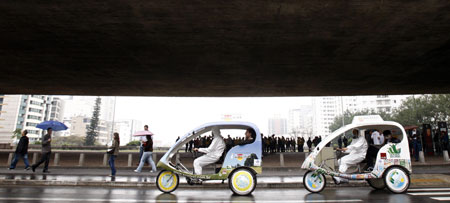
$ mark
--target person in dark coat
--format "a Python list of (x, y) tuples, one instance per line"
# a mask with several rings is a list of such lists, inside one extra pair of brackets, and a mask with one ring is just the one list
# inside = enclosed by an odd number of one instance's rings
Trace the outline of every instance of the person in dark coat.
[(344, 135), (343, 141), (344, 147), (347, 147), (348, 145), (348, 140)]
[(312, 143), (311, 139), (309, 136), (307, 143), (308, 148), (309, 152), (311, 151)]
[(303, 148), (305, 141), (303, 137), (299, 137), (297, 142), (298, 148), (298, 152), (303, 152)]
[[(116, 132), (113, 134), (114, 138), (113, 136), (112, 146), (108, 148), (108, 154), (110, 154), (109, 161), (108, 161), (111, 171), (110, 177), (115, 177), (116, 173), (115, 163), (115, 159), (116, 159), (119, 153), (120, 144), (120, 140), (119, 133)], [(147, 139), (146, 143), (148, 141)]]
[(26, 130), (24, 130), (17, 146), (15, 153), (14, 159), (13, 159), (9, 168), (11, 170), (16, 168), (16, 165), (19, 160), (19, 158), (22, 158), (24, 162), (25, 166), (25, 170), (29, 170), (30, 168), (28, 158), (28, 152), (29, 138), (27, 137), (28, 131)]
[(47, 130), (47, 134), (43, 136), (42, 140), (41, 159), (38, 163), (35, 164), (31, 167), (33, 172), (35, 172), (35, 169), (41, 164), (45, 162), (45, 164), (43, 170), (44, 173), (49, 173), (48, 168), (49, 163), (51, 155), (51, 142), (52, 128), (48, 128)]

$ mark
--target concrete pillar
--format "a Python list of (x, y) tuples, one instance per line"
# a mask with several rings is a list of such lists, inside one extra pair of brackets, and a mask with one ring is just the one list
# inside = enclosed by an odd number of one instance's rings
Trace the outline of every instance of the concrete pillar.
[(446, 150), (443, 151), (444, 161), (448, 162), (449, 160), (450, 162), (448, 151)]
[(58, 166), (59, 164), (60, 157), (60, 153), (55, 153), (54, 162), (54, 166)]
[(7, 164), (8, 168), (9, 167), (12, 161), (14, 154), (15, 153), (9, 153)]
[(130, 154), (132, 153), (128, 154), (128, 167), (131, 167), (132, 165), (132, 154)]
[(34, 154), (33, 152), (33, 155), (32, 164), (36, 164), (38, 155), (39, 154), (35, 152)]
[(419, 160), (421, 163), (425, 163), (424, 152), (423, 151), (419, 151)]
[(108, 154), (105, 153), (103, 157), (103, 166), (106, 166), (108, 161)]
[(81, 153), (79, 159), (79, 166), (83, 166), (85, 161), (85, 154), (83, 153)]
[(284, 161), (284, 154), (282, 153), (280, 153), (280, 166), (283, 167), (285, 166)]

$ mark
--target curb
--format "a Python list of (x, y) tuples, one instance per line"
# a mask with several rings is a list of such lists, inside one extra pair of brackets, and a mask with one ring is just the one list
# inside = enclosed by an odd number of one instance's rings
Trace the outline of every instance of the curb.
[[(156, 189), (157, 188), (154, 182), (117, 182), (113, 181), (109, 182), (91, 181), (57, 181), (35, 180), (32, 181), (28, 180), (0, 180), (0, 186), (69, 186), (92, 187), (141, 187)], [(304, 188), (303, 183), (297, 182), (291, 183), (258, 183), (256, 188)], [(180, 183), (179, 188), (196, 188), (221, 189), (228, 188), (228, 184), (226, 181), (224, 184), (218, 183), (205, 183), (201, 185), (189, 185), (186, 183)], [(337, 186), (331, 180), (327, 182), (327, 187), (357, 187), (368, 186), (367, 181), (354, 182)]]

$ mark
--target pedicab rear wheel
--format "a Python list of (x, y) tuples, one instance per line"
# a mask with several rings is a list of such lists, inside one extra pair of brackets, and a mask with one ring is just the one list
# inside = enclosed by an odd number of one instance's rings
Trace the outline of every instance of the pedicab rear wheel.
[(168, 193), (172, 192), (177, 189), (177, 188), (179, 184), (179, 176), (171, 171), (164, 170), (160, 172), (156, 178), (156, 183), (157, 187), (161, 192)]
[(377, 190), (383, 190), (386, 186), (384, 182), (384, 179), (382, 178), (375, 178), (371, 179), (368, 179), (366, 180), (371, 187)]
[(248, 195), (252, 193), (256, 187), (257, 182), (255, 174), (250, 171), (250, 170), (243, 168), (234, 171), (229, 178), (229, 187), (235, 195)]
[(322, 191), (325, 188), (326, 184), (326, 179), (324, 175), (316, 172), (317, 171), (309, 171), (305, 173), (303, 177), (303, 184), (306, 189), (310, 192), (314, 193), (318, 193)]
[(396, 166), (389, 168), (385, 171), (383, 175), (383, 179), (387, 189), (393, 193), (399, 194), (407, 191), (409, 187), (410, 183), (410, 179), (409, 175), (403, 168)]

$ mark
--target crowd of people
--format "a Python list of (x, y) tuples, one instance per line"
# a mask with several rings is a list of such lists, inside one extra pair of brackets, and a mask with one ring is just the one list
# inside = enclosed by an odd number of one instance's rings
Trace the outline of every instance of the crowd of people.
[(293, 138), (285, 138), (284, 136), (278, 137), (277, 138), (274, 134), (268, 137), (264, 136), (263, 137), (263, 152), (269, 154), (267, 153), (288, 152), (304, 152), (305, 143), (308, 150), (309, 151), (314, 147), (318, 145), (322, 140), (322, 136), (316, 136), (311, 140), (310, 136), (307, 141), (302, 137), (297, 137), (297, 139)]

